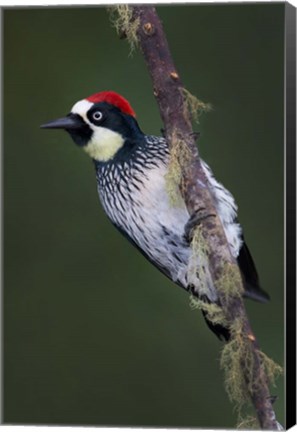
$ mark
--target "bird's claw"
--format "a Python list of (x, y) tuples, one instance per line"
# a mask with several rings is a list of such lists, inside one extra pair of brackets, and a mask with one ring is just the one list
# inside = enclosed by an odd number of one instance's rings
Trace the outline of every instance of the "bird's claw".
[(201, 224), (202, 220), (206, 219), (210, 217), (215, 217), (216, 215), (209, 212), (206, 208), (202, 207), (201, 207), (192, 214), (189, 219), (185, 226), (184, 235), (184, 239), (190, 244), (193, 239), (194, 231), (196, 227), (200, 224)]

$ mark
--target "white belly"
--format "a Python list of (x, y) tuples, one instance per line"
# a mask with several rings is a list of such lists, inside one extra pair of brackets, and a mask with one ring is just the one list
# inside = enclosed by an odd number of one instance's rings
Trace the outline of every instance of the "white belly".
[(126, 231), (133, 241), (160, 267), (167, 270), (173, 280), (178, 282), (183, 285), (187, 286), (185, 276), (191, 250), (184, 239), (184, 228), (189, 218), (189, 214), (184, 204), (178, 207), (174, 207), (170, 202), (167, 192), (165, 182), (166, 167), (162, 165), (161, 167), (151, 169), (146, 171), (146, 177), (142, 185), (138, 183), (129, 182), (129, 191), (126, 183), (117, 183), (122, 195), (121, 205), (110, 199), (110, 205), (103, 195), (107, 192), (99, 189), (99, 194), (103, 205), (107, 214), (114, 223)]

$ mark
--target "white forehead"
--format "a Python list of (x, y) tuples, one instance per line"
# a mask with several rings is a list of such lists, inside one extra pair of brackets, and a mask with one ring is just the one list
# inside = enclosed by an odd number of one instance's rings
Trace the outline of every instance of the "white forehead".
[(86, 118), (86, 114), (88, 111), (93, 105), (94, 104), (86, 99), (82, 99), (84, 100), (79, 101), (72, 107), (71, 112), (79, 115), (85, 119)]

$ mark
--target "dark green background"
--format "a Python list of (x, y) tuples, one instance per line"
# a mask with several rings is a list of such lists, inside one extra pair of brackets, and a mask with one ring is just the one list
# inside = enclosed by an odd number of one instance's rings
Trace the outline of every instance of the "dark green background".
[[(118, 39), (104, 8), (43, 8), (35, 9), (5, 9), (4, 14), (4, 238), (5, 242), (4, 307), (4, 421), (11, 423), (36, 423), (169, 426), (229, 428), (236, 424), (236, 416), (225, 392), (219, 362), (222, 345), (207, 328), (199, 312), (190, 310), (188, 296), (152, 267), (109, 223), (98, 202), (93, 166), (88, 157), (78, 149), (64, 132), (40, 130), (38, 125), (67, 113), (76, 101), (100, 90), (116, 90), (129, 99), (145, 132), (157, 134), (162, 126), (143, 57), (137, 52), (131, 58), (127, 43)], [(271, 294), (272, 301), (266, 305), (247, 302), (250, 319), (264, 352), (283, 365), (284, 326), (283, 318), (283, 119), (284, 4), (248, 5), (211, 5), (158, 7), (176, 64), (187, 88), (204, 101), (212, 103), (214, 109), (202, 117), (196, 129), (202, 133), (199, 143), (201, 154), (209, 162), (217, 176), (235, 195), (239, 208), (239, 217), (259, 271), (263, 287)], [(278, 420), (284, 421), (283, 379), (278, 379), (277, 388), (271, 391), (280, 397), (275, 404)]]

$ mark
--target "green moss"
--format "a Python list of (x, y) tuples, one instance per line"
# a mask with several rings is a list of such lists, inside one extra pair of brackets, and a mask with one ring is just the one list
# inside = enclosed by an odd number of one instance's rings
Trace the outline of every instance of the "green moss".
[[(208, 255), (208, 246), (206, 241), (203, 235), (202, 227), (199, 225), (194, 228), (193, 237), (191, 243), (191, 253), (188, 266), (188, 274), (193, 276), (193, 283), (195, 283), (197, 274), (199, 277), (199, 292), (202, 296), (203, 294), (208, 295), (209, 293), (209, 288), (208, 286), (210, 277), (211, 277), (207, 270), (209, 268)], [(189, 282), (191, 279), (189, 276)]]
[(195, 228), (191, 245), (193, 252), (198, 256), (204, 255), (208, 255), (209, 251), (209, 247), (208, 244), (203, 235), (203, 230), (201, 226), (197, 225)]
[(253, 372), (253, 355), (249, 345), (251, 344), (246, 341), (246, 336), (243, 334), (241, 321), (237, 319), (230, 328), (231, 334), (231, 339), (223, 348), (221, 355), (220, 364), (225, 374), (225, 388), (230, 399), (235, 405), (236, 409), (240, 412), (244, 403), (248, 401), (249, 394), (243, 370), (247, 370), (251, 379)]
[(171, 140), (171, 146), (170, 151), (169, 162), (167, 172), (165, 176), (166, 189), (170, 200), (171, 205), (177, 207), (184, 205), (184, 201), (181, 194), (180, 189), (182, 178), (182, 170), (185, 165), (189, 162), (191, 155), (190, 151), (184, 143), (178, 136), (176, 133), (174, 133)]
[(269, 381), (271, 385), (275, 386), (275, 381), (279, 375), (280, 376), (283, 372), (283, 368), (273, 360), (267, 356), (264, 352), (260, 351), (259, 350), (259, 354), (261, 361), (262, 365), (265, 371)]
[(190, 299), (190, 305), (192, 309), (197, 309), (201, 310), (206, 313), (208, 320), (210, 320), (213, 324), (217, 324), (225, 326), (226, 324), (226, 320), (225, 315), (221, 307), (216, 304), (212, 303), (208, 303), (196, 298), (192, 297)]
[(127, 5), (119, 5), (108, 8), (110, 15), (111, 21), (116, 30), (119, 35), (125, 35), (127, 39), (130, 46), (130, 53), (131, 55), (138, 44), (137, 32), (140, 22), (139, 18), (133, 20), (133, 13), (131, 8)]
[(198, 123), (199, 122), (199, 118), (202, 113), (205, 112), (209, 111), (211, 108), (211, 104), (202, 102), (195, 96), (190, 93), (187, 89), (183, 88), (182, 87), (183, 98), (184, 96), (185, 107), (188, 109), (191, 114), (194, 121)]
[[(249, 418), (243, 419), (242, 414), (242, 408), (250, 405), (250, 394), (256, 392), (258, 387), (262, 385), (262, 380), (254, 376), (254, 355), (253, 346), (248, 336), (243, 330), (241, 321), (239, 318), (230, 326), (231, 338), (229, 342), (225, 344), (221, 354), (220, 364), (225, 374), (225, 385), (227, 393), (230, 399), (234, 404), (239, 416), (240, 423), (242, 428), (246, 428)], [(282, 372), (282, 368), (261, 351), (257, 351), (261, 361), (261, 366), (266, 374), (270, 384), (274, 384), (277, 376)], [(259, 426), (254, 425), (256, 429)]]
[(218, 281), (216, 282), (216, 286), (219, 292), (223, 297), (226, 303), (228, 304), (229, 300), (235, 297), (242, 296), (244, 290), (241, 276), (237, 265), (229, 262), (226, 262), (223, 266), (222, 274)]
[(244, 418), (239, 418), (237, 426), (237, 429), (246, 430), (259, 430), (260, 428), (259, 422), (258, 422), (257, 418), (251, 415), (248, 415)]

